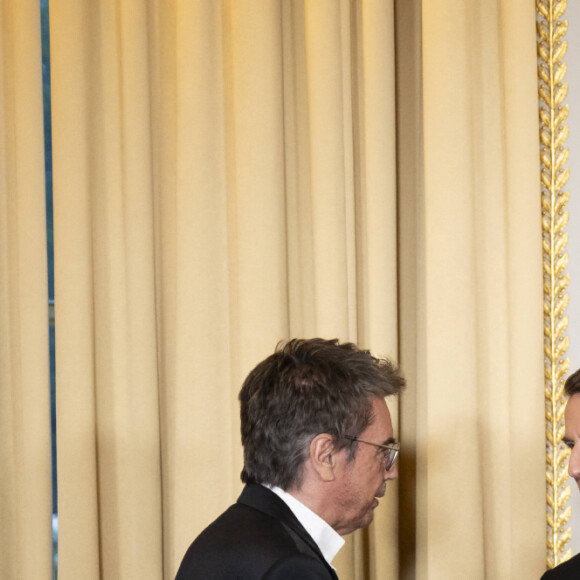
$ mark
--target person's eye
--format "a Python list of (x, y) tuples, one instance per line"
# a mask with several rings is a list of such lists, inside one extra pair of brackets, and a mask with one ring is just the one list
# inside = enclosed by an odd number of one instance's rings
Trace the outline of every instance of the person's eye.
[(563, 442), (566, 446), (572, 450), (574, 447), (574, 442), (570, 440), (564, 440)]

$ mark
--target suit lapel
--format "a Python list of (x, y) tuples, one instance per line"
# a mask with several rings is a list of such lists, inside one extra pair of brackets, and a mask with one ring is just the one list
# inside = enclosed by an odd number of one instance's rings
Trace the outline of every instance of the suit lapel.
[(322, 554), (316, 543), (308, 533), (284, 501), (269, 489), (259, 484), (247, 484), (237, 502), (262, 511), (280, 521), (298, 535), (322, 561), (334, 579), (338, 580), (337, 576), (333, 569), (328, 563)]

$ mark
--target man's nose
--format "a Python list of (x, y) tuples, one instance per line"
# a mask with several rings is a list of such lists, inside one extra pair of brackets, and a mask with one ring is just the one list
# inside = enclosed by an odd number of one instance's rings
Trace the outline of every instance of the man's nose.
[(384, 479), (386, 480), (395, 479), (398, 477), (398, 473), (397, 462), (395, 462), (391, 468), (387, 471), (386, 469), (385, 472)]
[(580, 477), (580, 445), (576, 445), (571, 451), (569, 462), (568, 471), (569, 475), (577, 481)]

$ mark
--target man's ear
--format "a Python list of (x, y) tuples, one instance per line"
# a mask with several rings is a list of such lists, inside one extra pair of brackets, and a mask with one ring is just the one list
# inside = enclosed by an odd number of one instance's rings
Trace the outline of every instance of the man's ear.
[(310, 448), (310, 460), (312, 466), (320, 478), (324, 481), (331, 481), (335, 479), (336, 475), (337, 459), (333, 439), (331, 435), (327, 433), (320, 433), (311, 441)]

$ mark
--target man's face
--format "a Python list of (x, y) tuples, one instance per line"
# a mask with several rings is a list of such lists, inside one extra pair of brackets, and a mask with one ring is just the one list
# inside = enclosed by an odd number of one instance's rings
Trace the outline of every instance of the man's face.
[(569, 474), (576, 482), (580, 490), (580, 394), (574, 394), (569, 399), (566, 406), (565, 415), (565, 432), (564, 443), (570, 447), (571, 451), (568, 470)]
[[(378, 498), (385, 494), (387, 480), (394, 479), (398, 476), (396, 461), (387, 472), (382, 450), (373, 446), (359, 442), (355, 459), (346, 465), (342, 475), (341, 488), (337, 497), (339, 520), (334, 526), (337, 532), (343, 535), (370, 524), (374, 516), (374, 510), (378, 505)], [(370, 442), (383, 445), (394, 442), (392, 424), (390, 414), (384, 399), (376, 398), (372, 400), (374, 418), (370, 426), (360, 434), (359, 439)], [(348, 456), (349, 448), (342, 451)]]

